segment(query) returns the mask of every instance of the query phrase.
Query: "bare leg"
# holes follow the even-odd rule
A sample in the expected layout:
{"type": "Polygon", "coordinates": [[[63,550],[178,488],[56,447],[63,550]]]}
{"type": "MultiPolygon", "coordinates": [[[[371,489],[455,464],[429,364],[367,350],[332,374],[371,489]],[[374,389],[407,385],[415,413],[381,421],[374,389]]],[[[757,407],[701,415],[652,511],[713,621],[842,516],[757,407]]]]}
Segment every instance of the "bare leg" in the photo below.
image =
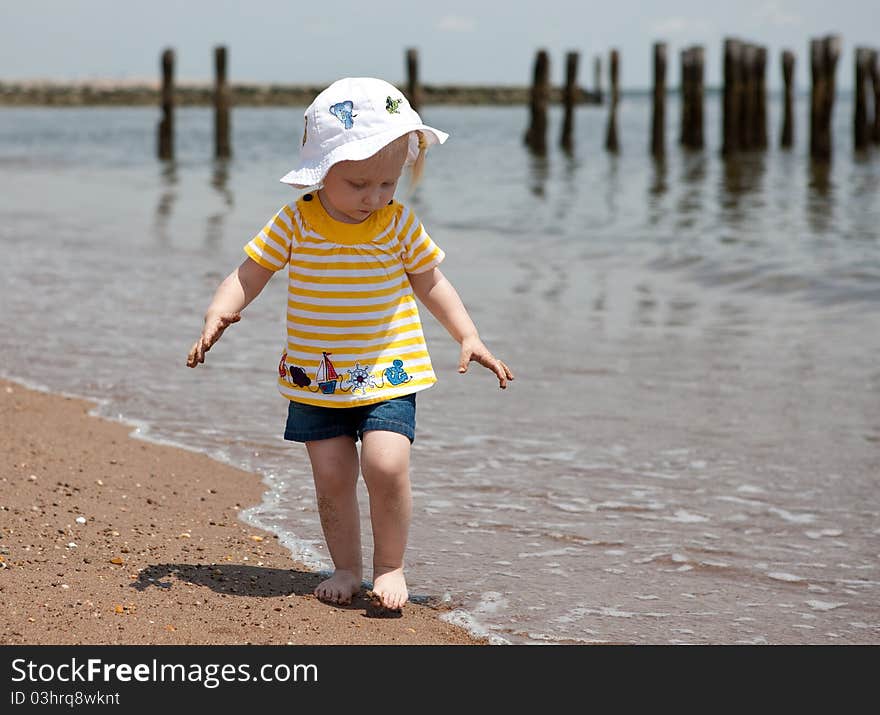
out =
{"type": "Polygon", "coordinates": [[[361,454],[361,470],[369,492],[370,512],[374,541],[373,570],[373,590],[387,609],[399,610],[409,597],[403,572],[405,551],[411,517],[412,507],[409,473],[410,441],[406,436],[396,433],[378,430],[364,432],[361,454]]]}
{"type": "Polygon", "coordinates": [[[334,438],[306,443],[312,466],[318,508],[324,535],[335,569],[332,576],[318,585],[314,593],[320,599],[334,603],[345,604],[350,603],[352,596],[360,590],[362,579],[362,562],[360,532],[360,520],[356,489],[358,476],[358,455],[355,441],[346,435],[334,438]]]}

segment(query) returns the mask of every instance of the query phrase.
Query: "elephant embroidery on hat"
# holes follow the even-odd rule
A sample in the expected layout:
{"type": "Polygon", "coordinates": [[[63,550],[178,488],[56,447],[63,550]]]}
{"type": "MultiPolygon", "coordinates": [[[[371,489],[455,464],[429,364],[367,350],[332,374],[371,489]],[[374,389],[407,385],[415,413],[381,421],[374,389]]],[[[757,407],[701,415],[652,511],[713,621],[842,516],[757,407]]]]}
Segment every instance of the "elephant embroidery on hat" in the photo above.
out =
{"type": "Polygon", "coordinates": [[[352,101],[348,100],[346,101],[337,103],[331,106],[329,111],[341,121],[345,129],[350,129],[353,125],[353,120],[357,115],[353,114],[353,105],[352,101]]]}

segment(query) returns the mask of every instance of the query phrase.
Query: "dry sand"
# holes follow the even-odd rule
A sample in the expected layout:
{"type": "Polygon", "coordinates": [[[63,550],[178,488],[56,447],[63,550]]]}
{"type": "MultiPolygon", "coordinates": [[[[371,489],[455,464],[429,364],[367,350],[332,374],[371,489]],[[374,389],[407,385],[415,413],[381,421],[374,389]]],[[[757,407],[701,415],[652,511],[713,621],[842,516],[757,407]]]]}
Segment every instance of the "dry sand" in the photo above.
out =
{"type": "Polygon", "coordinates": [[[32,391],[0,380],[0,495],[0,603],[4,616],[0,631],[0,644],[480,644],[463,630],[440,620],[441,609],[408,603],[400,618],[375,617],[363,595],[346,608],[321,603],[312,594],[319,577],[294,561],[273,535],[251,527],[237,518],[240,510],[260,501],[264,486],[256,475],[226,466],[203,455],[132,439],[126,426],[88,415],[93,406],[85,401],[32,391]]]}

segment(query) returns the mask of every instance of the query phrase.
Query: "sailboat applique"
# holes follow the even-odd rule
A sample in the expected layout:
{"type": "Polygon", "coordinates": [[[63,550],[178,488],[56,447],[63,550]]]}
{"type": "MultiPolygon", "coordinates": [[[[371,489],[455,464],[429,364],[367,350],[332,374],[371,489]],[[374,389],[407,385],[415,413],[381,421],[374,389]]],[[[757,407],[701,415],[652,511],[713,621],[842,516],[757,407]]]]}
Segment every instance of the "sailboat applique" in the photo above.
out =
{"type": "Polygon", "coordinates": [[[320,391],[324,394],[334,394],[336,387],[339,377],[335,368],[329,358],[332,353],[322,352],[323,357],[317,369],[316,378],[320,391]]]}

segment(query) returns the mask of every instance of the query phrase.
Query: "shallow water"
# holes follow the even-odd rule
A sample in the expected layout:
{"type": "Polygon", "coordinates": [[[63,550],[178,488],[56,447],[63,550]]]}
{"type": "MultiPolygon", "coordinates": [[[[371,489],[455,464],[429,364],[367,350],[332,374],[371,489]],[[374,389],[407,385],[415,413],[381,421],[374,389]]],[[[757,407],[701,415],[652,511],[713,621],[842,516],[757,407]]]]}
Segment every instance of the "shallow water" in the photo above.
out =
{"type": "MultiPolygon", "coordinates": [[[[440,384],[418,396],[418,435],[413,454],[414,517],[408,554],[408,580],[415,595],[457,605],[452,618],[501,642],[752,643],[880,643],[880,235],[880,149],[855,157],[850,146],[851,105],[844,96],[836,107],[836,156],[830,171],[818,171],[806,159],[806,107],[799,100],[796,149],[721,161],[717,97],[707,98],[706,152],[682,153],[669,126],[666,163],[648,158],[649,105],[645,98],[627,97],[620,108],[622,154],[604,153],[605,108],[579,109],[575,151],[534,158],[520,145],[526,109],[427,107],[425,120],[453,133],[447,145],[431,153],[426,180],[410,201],[448,256],[443,268],[463,297],[490,348],[513,366],[518,378],[505,393],[478,367],[457,376],[457,347],[427,313],[422,316],[440,384]]],[[[262,474],[271,491],[245,518],[278,532],[297,559],[328,569],[304,448],[281,440],[286,405],[273,386],[283,331],[284,282],[276,278],[196,372],[182,366],[215,285],[242,259],[241,246],[292,193],[279,183],[300,138],[302,109],[235,109],[232,161],[211,160],[211,114],[202,108],[178,111],[177,162],[162,165],[152,157],[158,112],[151,109],[34,109],[0,109],[0,237],[8,265],[0,296],[5,315],[0,374],[46,388],[101,399],[101,415],[136,423],[140,436],[187,446],[262,474]]],[[[779,108],[773,102],[769,135],[776,135],[779,108]]]]}

